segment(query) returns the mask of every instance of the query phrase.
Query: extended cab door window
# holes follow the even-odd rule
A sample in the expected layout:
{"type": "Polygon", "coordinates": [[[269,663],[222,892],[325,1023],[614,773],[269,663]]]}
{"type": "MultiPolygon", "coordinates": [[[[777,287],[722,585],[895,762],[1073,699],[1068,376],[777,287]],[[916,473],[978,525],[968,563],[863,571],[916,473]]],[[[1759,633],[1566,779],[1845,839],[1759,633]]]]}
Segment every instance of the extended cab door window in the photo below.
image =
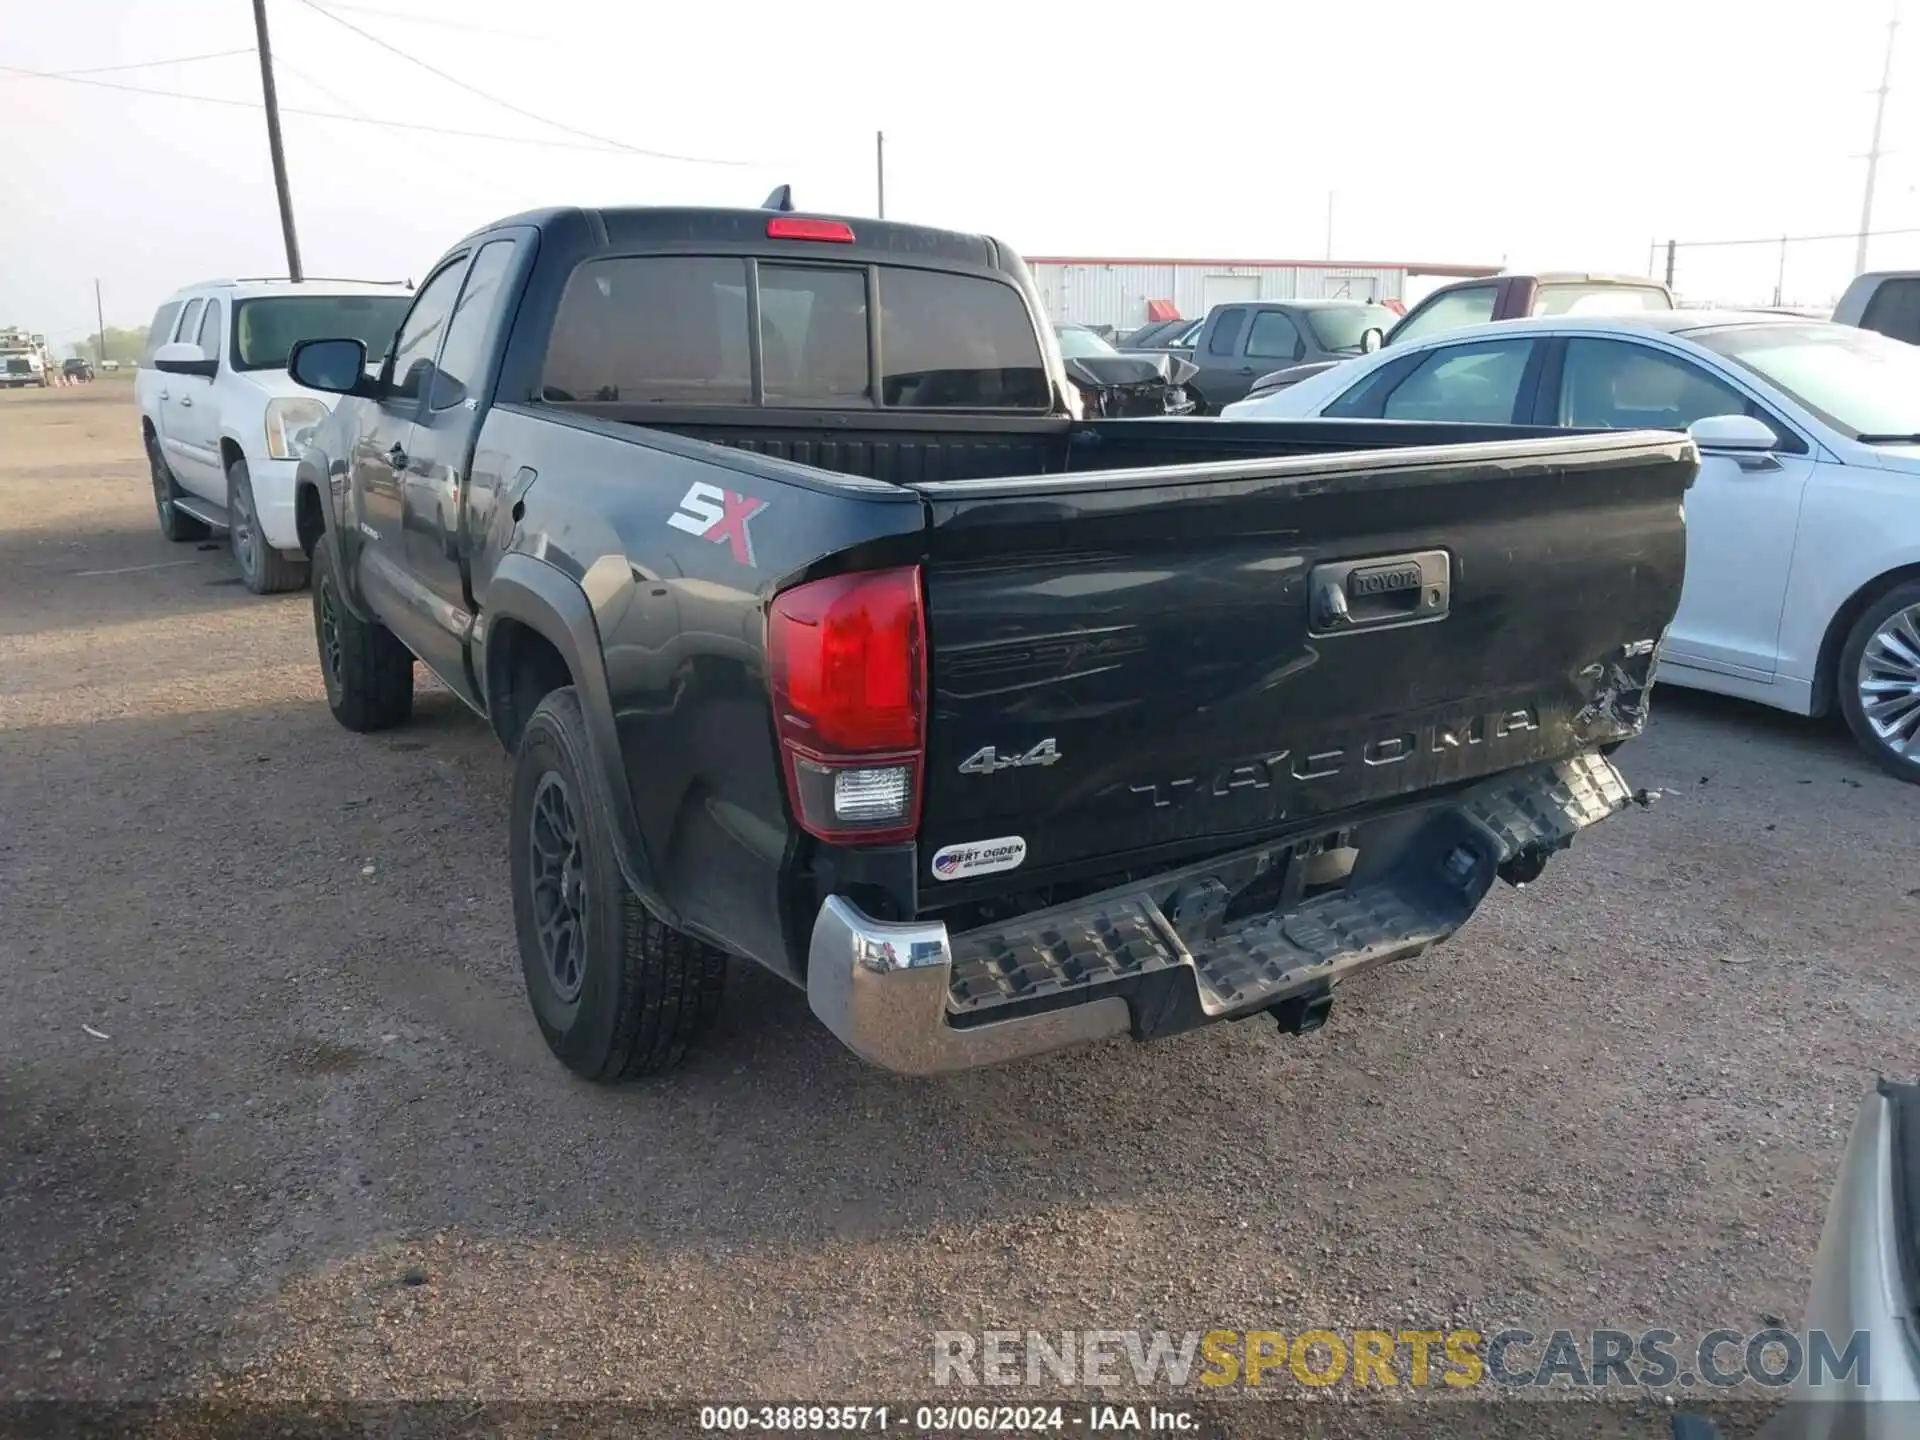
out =
{"type": "Polygon", "coordinates": [[[1472,286],[1444,292],[1430,298],[1411,313],[1393,330],[1392,339],[1395,345],[1446,331],[1489,322],[1493,319],[1497,296],[1497,285],[1489,284],[1484,286],[1472,286]]]}
{"type": "Polygon", "coordinates": [[[1513,423],[1534,342],[1527,340],[1504,340],[1448,346],[1434,350],[1384,396],[1380,418],[1407,420],[1499,424],[1513,423]]]}

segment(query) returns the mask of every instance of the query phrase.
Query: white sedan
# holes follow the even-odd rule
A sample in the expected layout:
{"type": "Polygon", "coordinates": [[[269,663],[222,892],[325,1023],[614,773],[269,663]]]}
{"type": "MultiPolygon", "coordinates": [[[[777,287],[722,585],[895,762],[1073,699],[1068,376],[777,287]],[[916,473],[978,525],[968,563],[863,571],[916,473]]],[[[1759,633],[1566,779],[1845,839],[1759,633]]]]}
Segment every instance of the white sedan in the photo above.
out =
{"type": "Polygon", "coordinates": [[[1355,359],[1268,396],[1227,406],[1223,419],[1362,418],[1691,431],[1702,455],[1699,476],[1686,498],[1687,564],[1681,604],[1661,652],[1660,680],[1742,697],[1804,715],[1824,715],[1837,703],[1866,753],[1895,775],[1920,783],[1920,348],[1850,327],[1768,314],[1679,310],[1618,317],[1522,319],[1452,331],[1355,359]]]}

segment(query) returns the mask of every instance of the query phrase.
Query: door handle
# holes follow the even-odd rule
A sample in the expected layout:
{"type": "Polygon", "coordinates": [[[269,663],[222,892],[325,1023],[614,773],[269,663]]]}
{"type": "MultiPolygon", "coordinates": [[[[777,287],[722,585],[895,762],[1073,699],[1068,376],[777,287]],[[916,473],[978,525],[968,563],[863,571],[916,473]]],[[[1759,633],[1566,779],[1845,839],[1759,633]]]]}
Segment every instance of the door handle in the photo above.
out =
{"type": "Polygon", "coordinates": [[[396,442],[388,452],[387,458],[391,466],[396,470],[404,470],[408,464],[408,456],[401,446],[396,442]]]}
{"type": "Polygon", "coordinates": [[[1247,365],[1240,368],[1239,373],[1243,375],[1250,375],[1255,374],[1255,366],[1247,365]]]}
{"type": "Polygon", "coordinates": [[[158,399],[163,402],[169,399],[170,395],[168,391],[163,389],[162,391],[158,392],[158,399]]]}
{"type": "Polygon", "coordinates": [[[190,408],[193,402],[190,396],[183,396],[181,402],[182,408],[190,408]]]}

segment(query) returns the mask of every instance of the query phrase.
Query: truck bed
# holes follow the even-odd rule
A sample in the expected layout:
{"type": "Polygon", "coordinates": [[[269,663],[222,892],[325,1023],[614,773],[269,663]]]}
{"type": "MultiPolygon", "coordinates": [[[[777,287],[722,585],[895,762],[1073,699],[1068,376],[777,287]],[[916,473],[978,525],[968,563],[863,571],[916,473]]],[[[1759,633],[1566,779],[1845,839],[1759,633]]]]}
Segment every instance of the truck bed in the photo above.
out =
{"type": "Polygon", "coordinates": [[[724,411],[709,407],[577,403],[526,407],[530,413],[662,432],[810,468],[901,485],[1246,459],[1565,436],[1572,432],[1552,428],[1362,420],[1236,421],[1197,419],[1075,421],[1059,417],[944,416],[934,425],[923,415],[865,414],[850,422],[846,412],[724,411]]]}

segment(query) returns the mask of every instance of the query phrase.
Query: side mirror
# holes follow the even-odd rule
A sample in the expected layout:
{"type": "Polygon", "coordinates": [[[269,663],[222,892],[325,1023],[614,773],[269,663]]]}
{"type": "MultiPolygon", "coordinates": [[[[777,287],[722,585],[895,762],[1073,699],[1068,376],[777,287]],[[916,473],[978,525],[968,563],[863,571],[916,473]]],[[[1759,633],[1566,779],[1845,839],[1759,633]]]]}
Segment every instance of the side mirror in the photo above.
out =
{"type": "Polygon", "coordinates": [[[197,343],[175,340],[156,349],[151,363],[153,368],[165,373],[213,378],[218,372],[218,361],[207,359],[197,343]]]}
{"type": "Polygon", "coordinates": [[[1768,425],[1753,416],[1742,414],[1727,414],[1700,418],[1688,427],[1688,434],[1702,451],[1730,452],[1749,455],[1770,452],[1778,446],[1779,438],[1768,425]]]}
{"type": "Polygon", "coordinates": [[[366,345],[357,338],[313,339],[298,342],[289,354],[288,372],[298,384],[315,391],[345,395],[361,394],[366,392],[366,345]]]}
{"type": "Polygon", "coordinates": [[[1363,353],[1371,354],[1382,348],[1384,341],[1384,333],[1379,327],[1371,327],[1363,331],[1361,338],[1361,348],[1363,353]]]}

